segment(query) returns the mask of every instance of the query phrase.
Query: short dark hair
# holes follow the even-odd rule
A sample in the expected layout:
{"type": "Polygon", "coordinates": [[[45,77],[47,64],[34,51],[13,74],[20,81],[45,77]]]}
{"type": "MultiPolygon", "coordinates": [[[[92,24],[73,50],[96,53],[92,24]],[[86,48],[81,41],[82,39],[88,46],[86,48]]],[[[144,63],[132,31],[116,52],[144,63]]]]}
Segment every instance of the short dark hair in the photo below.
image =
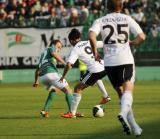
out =
{"type": "Polygon", "coordinates": [[[122,10],[123,6],[123,1],[121,0],[108,0],[107,3],[107,9],[111,12],[117,11],[118,10],[122,10]]]}
{"type": "Polygon", "coordinates": [[[69,34],[68,37],[69,40],[75,40],[81,38],[81,34],[79,30],[75,28],[73,28],[69,34]]]}

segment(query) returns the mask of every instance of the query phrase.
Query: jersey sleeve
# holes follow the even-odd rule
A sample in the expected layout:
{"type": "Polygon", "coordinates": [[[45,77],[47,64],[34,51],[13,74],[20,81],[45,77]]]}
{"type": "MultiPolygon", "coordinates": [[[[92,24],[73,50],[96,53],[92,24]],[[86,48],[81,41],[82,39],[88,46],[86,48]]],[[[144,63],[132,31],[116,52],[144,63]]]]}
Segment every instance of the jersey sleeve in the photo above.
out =
{"type": "Polygon", "coordinates": [[[50,55],[51,53],[56,52],[56,50],[54,46],[52,46],[48,48],[49,50],[50,55]]]}
{"type": "Polygon", "coordinates": [[[100,20],[98,18],[93,24],[89,30],[90,31],[92,31],[96,33],[96,35],[100,35],[99,34],[101,30],[100,24],[100,20]]]}
{"type": "Polygon", "coordinates": [[[68,58],[67,62],[72,63],[70,64],[74,64],[78,58],[78,54],[76,50],[74,49],[73,48],[68,58]]]}
{"type": "Polygon", "coordinates": [[[141,33],[143,33],[143,32],[139,25],[135,20],[130,17],[129,18],[129,25],[131,33],[135,34],[133,35],[136,36],[141,33]]]}

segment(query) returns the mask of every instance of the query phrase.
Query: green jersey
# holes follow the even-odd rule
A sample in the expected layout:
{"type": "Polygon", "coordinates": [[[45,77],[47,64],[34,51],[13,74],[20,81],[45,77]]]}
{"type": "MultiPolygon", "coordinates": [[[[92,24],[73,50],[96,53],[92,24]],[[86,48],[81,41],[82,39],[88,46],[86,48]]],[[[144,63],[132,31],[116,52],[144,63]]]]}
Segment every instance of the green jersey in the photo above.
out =
{"type": "Polygon", "coordinates": [[[55,52],[55,47],[53,46],[51,47],[49,47],[44,50],[40,57],[39,65],[37,66],[39,66],[40,76],[44,75],[48,73],[58,72],[58,68],[57,70],[56,66],[53,61],[53,55],[52,57],[51,53],[55,52]]]}

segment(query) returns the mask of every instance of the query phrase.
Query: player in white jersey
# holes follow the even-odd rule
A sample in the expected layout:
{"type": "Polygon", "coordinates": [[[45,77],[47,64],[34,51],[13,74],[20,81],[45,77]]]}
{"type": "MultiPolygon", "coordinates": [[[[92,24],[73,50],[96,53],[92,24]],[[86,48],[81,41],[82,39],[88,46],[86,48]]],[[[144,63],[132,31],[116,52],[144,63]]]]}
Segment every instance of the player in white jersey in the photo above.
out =
{"type": "Polygon", "coordinates": [[[120,98],[121,110],[118,116],[118,118],[122,125],[126,134],[131,134],[131,128],[136,136],[137,136],[141,135],[142,131],[142,130],[136,122],[133,115],[132,108],[132,103],[133,101],[132,94],[134,86],[134,59],[131,52],[130,47],[130,45],[137,45],[141,43],[141,42],[145,40],[145,36],[139,25],[134,21],[131,17],[124,14],[120,13],[123,7],[123,3],[122,0],[108,0],[107,3],[107,7],[110,12],[105,16],[100,18],[95,21],[90,29],[89,36],[90,41],[94,55],[96,60],[99,61],[99,56],[96,49],[97,41],[96,36],[100,34],[101,34],[102,39],[104,44],[103,48],[104,52],[104,63],[107,74],[113,86],[117,92],[120,98]],[[135,35],[135,39],[131,41],[129,40],[130,34],[130,32],[134,34],[135,35]]]}
{"type": "Polygon", "coordinates": [[[69,70],[72,66],[77,60],[78,59],[84,62],[87,66],[87,71],[80,80],[80,82],[76,85],[74,89],[73,100],[71,104],[71,113],[69,114],[63,115],[64,118],[70,118],[74,117],[75,114],[79,103],[80,103],[81,97],[81,93],[83,89],[84,89],[97,83],[97,84],[102,92],[103,96],[103,97],[100,103],[101,104],[107,103],[110,99],[110,98],[107,93],[103,84],[102,80],[99,79],[103,78],[106,74],[106,70],[105,72],[103,61],[102,63],[100,63],[94,59],[90,44],[90,42],[88,41],[81,41],[81,36],[80,32],[76,29],[72,29],[68,37],[70,42],[73,46],[74,47],[71,52],[66,66],[64,70],[64,72],[61,79],[62,82],[64,78],[69,70]]]}

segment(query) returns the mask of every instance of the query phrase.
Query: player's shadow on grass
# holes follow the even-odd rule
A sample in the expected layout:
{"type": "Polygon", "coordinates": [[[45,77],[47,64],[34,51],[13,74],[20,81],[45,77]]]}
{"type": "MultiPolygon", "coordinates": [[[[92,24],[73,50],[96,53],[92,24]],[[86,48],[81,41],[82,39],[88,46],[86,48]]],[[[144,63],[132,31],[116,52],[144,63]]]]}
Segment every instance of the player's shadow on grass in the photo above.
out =
{"type": "Polygon", "coordinates": [[[37,119],[42,117],[34,116],[0,116],[0,120],[5,119],[3,120],[7,119],[9,120],[20,119],[37,119]]]}
{"type": "MultiPolygon", "coordinates": [[[[136,138],[134,134],[130,135],[129,136],[124,134],[122,130],[121,125],[118,125],[120,126],[114,129],[108,130],[108,129],[100,132],[96,132],[89,134],[74,134],[74,132],[72,136],[68,135],[70,139],[134,139],[136,138]]],[[[143,133],[142,134],[139,138],[140,139],[158,139],[160,136],[160,127],[159,129],[160,124],[160,120],[158,120],[153,122],[147,123],[142,123],[140,124],[143,129],[143,133]]],[[[64,136],[66,136],[65,133],[64,136]]],[[[107,125],[107,120],[106,123],[107,125]]]]}
{"type": "MultiPolygon", "coordinates": [[[[7,137],[16,138],[24,138],[22,137],[31,138],[37,138],[44,139],[42,138],[49,139],[136,139],[134,135],[132,135],[128,136],[122,133],[122,129],[120,125],[118,127],[109,130],[104,128],[103,131],[99,131],[91,133],[77,133],[75,132],[67,134],[67,133],[60,134],[56,134],[53,132],[48,134],[46,133],[41,133],[35,134],[37,133],[25,134],[8,134],[6,135],[2,133],[0,133],[0,138],[7,136],[7,137]]],[[[142,127],[144,131],[142,135],[139,139],[158,139],[160,136],[160,130],[159,126],[160,124],[160,120],[155,121],[146,123],[139,124],[142,126],[142,127]]],[[[27,118],[25,117],[13,117],[9,116],[11,117],[0,117],[2,119],[11,119],[15,118],[20,119],[27,118]]],[[[111,123],[107,123],[107,120],[105,124],[113,124],[111,123]]],[[[29,117],[28,117],[29,119],[34,117],[29,117]]],[[[35,117],[35,118],[39,118],[37,117],[35,117]]]]}

